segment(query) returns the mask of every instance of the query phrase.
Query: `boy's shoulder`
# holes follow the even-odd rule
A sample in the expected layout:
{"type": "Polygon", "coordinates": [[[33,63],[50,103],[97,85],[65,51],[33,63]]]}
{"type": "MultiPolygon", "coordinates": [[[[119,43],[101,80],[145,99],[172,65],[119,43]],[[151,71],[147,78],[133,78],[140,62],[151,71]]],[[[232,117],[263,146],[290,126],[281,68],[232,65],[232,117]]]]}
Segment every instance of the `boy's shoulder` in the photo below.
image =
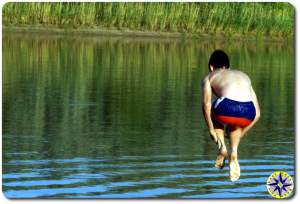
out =
{"type": "Polygon", "coordinates": [[[202,86],[203,86],[208,82],[210,81],[210,73],[208,73],[202,80],[202,86]]]}
{"type": "Polygon", "coordinates": [[[233,71],[240,76],[241,76],[251,84],[251,80],[248,74],[242,71],[238,70],[230,70],[233,71]]]}

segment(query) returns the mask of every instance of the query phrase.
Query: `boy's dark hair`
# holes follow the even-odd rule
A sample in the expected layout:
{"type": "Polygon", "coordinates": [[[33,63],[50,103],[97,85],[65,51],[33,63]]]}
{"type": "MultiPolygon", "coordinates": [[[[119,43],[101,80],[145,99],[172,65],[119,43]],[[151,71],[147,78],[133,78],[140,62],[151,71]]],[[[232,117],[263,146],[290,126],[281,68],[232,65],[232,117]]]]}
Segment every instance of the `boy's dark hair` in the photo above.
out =
{"type": "Polygon", "coordinates": [[[210,70],[210,66],[213,66],[214,69],[216,69],[224,67],[227,69],[231,66],[230,65],[229,59],[227,55],[224,51],[220,50],[215,50],[212,54],[210,58],[208,66],[210,70]]]}

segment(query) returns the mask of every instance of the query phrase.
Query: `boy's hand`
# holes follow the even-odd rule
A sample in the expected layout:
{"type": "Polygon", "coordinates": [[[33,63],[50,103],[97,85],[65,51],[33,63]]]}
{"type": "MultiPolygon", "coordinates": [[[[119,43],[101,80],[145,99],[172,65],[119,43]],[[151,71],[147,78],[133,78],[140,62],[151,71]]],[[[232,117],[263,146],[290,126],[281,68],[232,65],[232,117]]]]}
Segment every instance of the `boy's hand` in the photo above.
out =
{"type": "Polygon", "coordinates": [[[214,129],[210,129],[209,132],[212,139],[216,144],[218,143],[218,139],[216,133],[214,129]]]}

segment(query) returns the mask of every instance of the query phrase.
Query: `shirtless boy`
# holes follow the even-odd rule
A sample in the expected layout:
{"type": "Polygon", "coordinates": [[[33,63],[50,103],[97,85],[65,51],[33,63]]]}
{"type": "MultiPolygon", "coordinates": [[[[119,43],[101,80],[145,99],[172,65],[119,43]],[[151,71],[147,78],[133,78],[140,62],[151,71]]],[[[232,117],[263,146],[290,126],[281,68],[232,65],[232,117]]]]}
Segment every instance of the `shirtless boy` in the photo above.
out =
{"type": "Polygon", "coordinates": [[[216,50],[211,55],[208,66],[209,68],[209,74],[204,78],[202,86],[203,90],[203,112],[209,131],[210,136],[217,145],[219,150],[215,164],[216,167],[222,169],[225,163],[225,159],[227,156],[229,160],[230,176],[231,181],[235,181],[239,179],[240,175],[240,169],[237,156],[238,146],[241,138],[250,130],[260,117],[260,109],[256,95],[251,85],[251,82],[248,76],[243,72],[236,70],[231,70],[228,56],[221,50],[216,50]],[[229,154],[228,155],[224,139],[224,130],[225,126],[229,132],[230,148],[229,154]],[[212,102],[212,92],[216,95],[217,99],[212,102]]]}

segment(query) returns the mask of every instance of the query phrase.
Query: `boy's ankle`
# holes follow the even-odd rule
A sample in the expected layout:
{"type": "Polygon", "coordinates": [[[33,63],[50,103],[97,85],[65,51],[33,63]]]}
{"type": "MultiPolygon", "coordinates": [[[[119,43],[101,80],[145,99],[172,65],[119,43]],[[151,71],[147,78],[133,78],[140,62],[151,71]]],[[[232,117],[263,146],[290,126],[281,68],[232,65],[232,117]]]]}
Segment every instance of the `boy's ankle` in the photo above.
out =
{"type": "Polygon", "coordinates": [[[231,152],[230,157],[231,160],[237,160],[237,152],[231,152]]]}

